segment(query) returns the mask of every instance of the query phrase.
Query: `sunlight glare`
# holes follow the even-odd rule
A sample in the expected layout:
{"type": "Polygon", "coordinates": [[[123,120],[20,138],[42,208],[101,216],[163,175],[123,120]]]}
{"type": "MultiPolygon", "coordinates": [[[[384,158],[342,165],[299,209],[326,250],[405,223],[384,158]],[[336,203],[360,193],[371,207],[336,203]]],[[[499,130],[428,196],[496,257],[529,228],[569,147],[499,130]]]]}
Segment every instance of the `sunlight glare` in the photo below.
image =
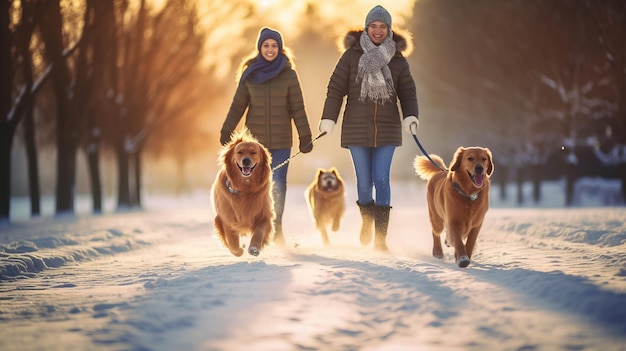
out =
{"type": "MultiPolygon", "coordinates": [[[[232,77],[241,57],[247,55],[254,47],[254,41],[259,29],[265,26],[274,28],[282,32],[287,46],[293,47],[303,33],[313,32],[324,35],[331,41],[345,34],[347,30],[363,26],[364,17],[371,8],[381,2],[377,0],[359,0],[347,2],[341,2],[322,0],[240,0],[236,2],[226,3],[204,0],[199,2],[202,24],[208,28],[205,62],[206,67],[214,67],[217,77],[227,79],[232,77]]],[[[383,4],[393,16],[394,26],[406,27],[412,13],[415,0],[399,0],[383,4]]]]}
{"type": "Polygon", "coordinates": [[[276,3],[276,0],[261,0],[257,3],[262,7],[269,7],[275,3],[276,3]]]}

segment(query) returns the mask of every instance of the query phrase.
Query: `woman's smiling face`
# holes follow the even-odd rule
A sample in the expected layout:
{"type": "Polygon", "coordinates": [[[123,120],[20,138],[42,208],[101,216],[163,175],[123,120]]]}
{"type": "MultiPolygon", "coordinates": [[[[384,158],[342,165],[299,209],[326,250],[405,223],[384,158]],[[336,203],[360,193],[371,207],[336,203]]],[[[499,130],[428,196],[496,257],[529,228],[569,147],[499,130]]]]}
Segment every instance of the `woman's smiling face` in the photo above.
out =
{"type": "Polygon", "coordinates": [[[373,21],[368,25],[367,30],[368,35],[370,39],[374,44],[378,45],[382,43],[387,37],[389,32],[389,28],[385,22],[379,21],[373,21]]]}
{"type": "Polygon", "coordinates": [[[273,39],[266,39],[262,44],[260,49],[262,57],[266,60],[269,61],[273,61],[278,56],[279,50],[279,46],[277,41],[273,39]]]}

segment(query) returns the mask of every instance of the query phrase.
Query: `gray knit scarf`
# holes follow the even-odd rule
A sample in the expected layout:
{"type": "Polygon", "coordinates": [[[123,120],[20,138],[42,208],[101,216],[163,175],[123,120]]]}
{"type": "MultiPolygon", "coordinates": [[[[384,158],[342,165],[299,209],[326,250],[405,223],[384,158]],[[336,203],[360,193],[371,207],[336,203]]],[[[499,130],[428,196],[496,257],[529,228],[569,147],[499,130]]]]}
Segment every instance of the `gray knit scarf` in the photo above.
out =
{"type": "Polygon", "coordinates": [[[373,43],[369,37],[366,31],[363,31],[360,38],[360,43],[363,50],[364,51],[360,58],[358,66],[357,82],[361,81],[360,101],[364,101],[368,98],[377,103],[383,103],[389,100],[394,91],[393,79],[388,64],[396,52],[396,44],[393,40],[391,30],[385,40],[378,46],[373,43]]]}

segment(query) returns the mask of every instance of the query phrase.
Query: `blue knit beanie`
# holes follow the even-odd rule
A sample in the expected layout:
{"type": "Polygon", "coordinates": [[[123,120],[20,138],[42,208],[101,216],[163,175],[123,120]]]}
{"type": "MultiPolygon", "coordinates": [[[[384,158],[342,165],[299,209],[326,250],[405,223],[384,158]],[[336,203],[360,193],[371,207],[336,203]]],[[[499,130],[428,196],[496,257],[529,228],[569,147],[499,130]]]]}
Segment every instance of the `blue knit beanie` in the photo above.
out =
{"type": "Polygon", "coordinates": [[[262,45],[265,40],[269,39],[273,39],[277,41],[279,47],[279,51],[280,53],[283,49],[283,44],[281,35],[279,32],[269,28],[265,27],[266,28],[262,28],[259,34],[257,45],[257,49],[260,51],[262,45]]]}
{"type": "Polygon", "coordinates": [[[365,22],[365,28],[367,28],[372,22],[376,21],[380,21],[386,24],[391,31],[392,23],[392,19],[390,13],[386,9],[379,5],[377,5],[369,11],[366,17],[365,22]]]}

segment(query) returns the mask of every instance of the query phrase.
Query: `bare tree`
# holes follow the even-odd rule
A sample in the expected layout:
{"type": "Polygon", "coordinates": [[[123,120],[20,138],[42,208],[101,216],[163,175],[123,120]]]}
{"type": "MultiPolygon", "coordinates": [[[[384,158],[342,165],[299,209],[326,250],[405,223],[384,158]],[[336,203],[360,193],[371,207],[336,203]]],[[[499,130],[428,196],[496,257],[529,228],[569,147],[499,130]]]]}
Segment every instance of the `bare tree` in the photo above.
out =
{"type": "Polygon", "coordinates": [[[532,177],[536,185],[535,198],[539,196],[538,185],[547,174],[535,172],[547,159],[559,151],[565,139],[581,133],[608,104],[607,71],[603,67],[605,52],[618,53],[625,47],[620,30],[607,29],[605,36],[613,49],[601,50],[589,11],[603,16],[614,15],[613,21],[596,21],[606,28],[606,23],[618,23],[624,11],[612,6],[613,11],[597,12],[611,2],[570,1],[512,0],[502,1],[480,0],[466,2],[454,0],[432,1],[416,2],[415,15],[416,50],[422,61],[416,65],[419,82],[424,85],[429,103],[437,106],[437,117],[430,123],[445,124],[445,132],[461,143],[470,142],[474,139],[498,147],[499,178],[507,167],[516,173],[519,183],[532,177]],[[475,126],[468,131],[467,125],[475,126]]]}
{"type": "Polygon", "coordinates": [[[41,10],[45,12],[42,19],[42,28],[41,33],[45,46],[45,56],[49,64],[53,67],[51,79],[56,105],[57,134],[56,138],[57,150],[56,181],[56,214],[74,213],[74,202],[76,179],[76,156],[81,134],[79,116],[73,108],[71,103],[76,93],[73,84],[69,65],[64,54],[66,47],[63,32],[63,24],[60,5],[60,0],[47,0],[41,10]]]}
{"type": "Polygon", "coordinates": [[[0,76],[5,77],[0,82],[0,116],[2,119],[0,122],[0,219],[8,220],[10,212],[10,187],[11,165],[11,151],[13,138],[17,124],[20,120],[13,114],[10,115],[13,106],[12,102],[13,64],[11,56],[10,39],[10,4],[7,0],[0,2],[0,76]]]}
{"type": "Polygon", "coordinates": [[[0,2],[0,14],[0,75],[5,77],[0,85],[0,135],[0,195],[0,219],[9,219],[10,215],[11,154],[13,138],[19,122],[24,118],[25,122],[24,128],[29,168],[29,175],[31,206],[32,214],[39,214],[39,197],[38,176],[34,140],[34,132],[33,111],[34,97],[51,74],[51,66],[44,70],[35,82],[34,76],[30,45],[33,34],[39,22],[36,6],[41,5],[40,0],[20,1],[19,6],[21,15],[12,33],[10,29],[10,13],[18,10],[11,7],[9,2],[0,2]],[[16,76],[15,72],[21,72],[21,76],[16,76]]]}
{"type": "Polygon", "coordinates": [[[81,145],[87,156],[87,162],[92,195],[92,205],[94,213],[101,213],[103,197],[100,170],[100,155],[102,131],[102,125],[111,114],[115,113],[115,101],[117,80],[116,71],[117,46],[114,7],[114,0],[87,0],[83,23],[84,28],[82,42],[82,48],[79,52],[76,67],[78,84],[82,86],[80,97],[75,101],[81,105],[78,110],[85,125],[81,145]]]}
{"type": "Polygon", "coordinates": [[[119,80],[121,99],[119,113],[116,117],[113,141],[118,167],[118,208],[141,206],[141,154],[147,137],[159,126],[168,121],[184,114],[185,108],[198,96],[188,91],[186,95],[175,91],[185,85],[196,71],[201,59],[204,37],[198,26],[199,19],[195,2],[184,0],[169,0],[158,13],[152,14],[149,6],[142,0],[130,26],[123,27],[121,33],[120,69],[119,80]]]}
{"type": "Polygon", "coordinates": [[[616,0],[595,1],[585,0],[584,4],[587,11],[593,24],[597,30],[597,42],[602,46],[602,53],[608,66],[611,89],[611,100],[617,107],[612,119],[615,126],[615,135],[616,141],[622,145],[626,145],[626,42],[624,39],[626,36],[626,4],[624,1],[616,0]]]}

